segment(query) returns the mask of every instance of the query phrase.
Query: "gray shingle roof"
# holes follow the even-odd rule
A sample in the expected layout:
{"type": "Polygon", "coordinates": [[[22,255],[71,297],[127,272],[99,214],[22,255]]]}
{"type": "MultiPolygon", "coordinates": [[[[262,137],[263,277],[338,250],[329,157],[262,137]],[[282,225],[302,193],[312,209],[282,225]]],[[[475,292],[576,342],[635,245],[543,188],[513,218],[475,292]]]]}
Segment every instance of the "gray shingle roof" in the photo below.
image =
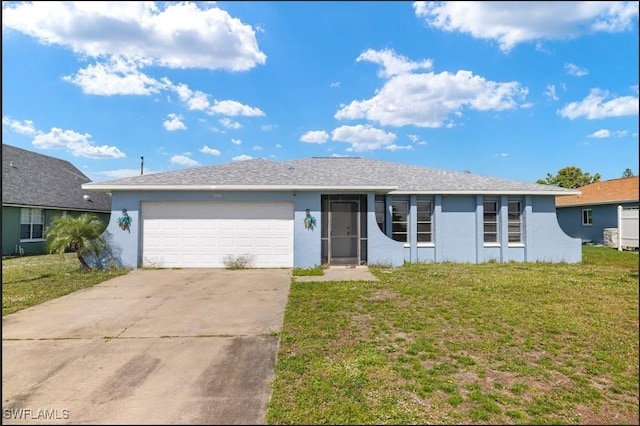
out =
{"type": "Polygon", "coordinates": [[[375,188],[380,187],[379,183],[363,177],[351,176],[347,182],[343,175],[327,170],[316,170],[312,168],[302,168],[291,164],[261,159],[252,159],[243,161],[138,176],[118,179],[100,183],[95,183],[88,186],[101,187],[106,186],[124,189],[128,187],[150,189],[156,185],[160,190],[164,187],[184,187],[184,190],[194,186],[202,188],[207,187],[254,187],[257,191],[262,187],[268,187],[274,189],[282,187],[287,189],[297,187],[368,187],[375,188]]]}
{"type": "Polygon", "coordinates": [[[111,210],[111,198],[109,194],[82,189],[81,185],[92,181],[68,161],[44,155],[8,145],[2,143],[2,201],[3,205],[29,206],[70,210],[101,212],[107,212],[111,210]],[[87,201],[82,197],[86,194],[90,196],[91,202],[87,201]]]}
{"type": "Polygon", "coordinates": [[[357,157],[314,157],[284,162],[276,162],[262,159],[258,159],[145,175],[89,184],[84,187],[98,190],[159,190],[168,189],[181,190],[232,189],[255,190],[305,190],[332,189],[336,190],[367,189],[397,193],[490,193],[573,194],[577,191],[552,186],[521,182],[409,165],[357,157]]]}
{"type": "Polygon", "coordinates": [[[456,192],[524,192],[531,193],[553,191],[572,193],[576,191],[557,187],[509,180],[465,173],[449,171],[357,157],[313,157],[287,162],[291,164],[307,168],[331,170],[349,178],[356,175],[374,180],[381,185],[393,185],[397,187],[396,192],[418,193],[422,192],[439,193],[456,192]]]}

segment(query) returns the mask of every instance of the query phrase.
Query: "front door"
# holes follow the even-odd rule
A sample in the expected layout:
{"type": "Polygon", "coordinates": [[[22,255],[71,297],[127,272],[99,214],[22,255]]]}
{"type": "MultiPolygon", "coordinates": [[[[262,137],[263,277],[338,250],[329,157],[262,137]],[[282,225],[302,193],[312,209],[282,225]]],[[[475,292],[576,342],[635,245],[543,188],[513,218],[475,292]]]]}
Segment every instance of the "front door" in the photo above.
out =
{"type": "Polygon", "coordinates": [[[335,265],[359,265],[359,260],[358,244],[359,240],[359,222],[358,203],[354,201],[330,201],[329,222],[329,263],[335,265]]]}

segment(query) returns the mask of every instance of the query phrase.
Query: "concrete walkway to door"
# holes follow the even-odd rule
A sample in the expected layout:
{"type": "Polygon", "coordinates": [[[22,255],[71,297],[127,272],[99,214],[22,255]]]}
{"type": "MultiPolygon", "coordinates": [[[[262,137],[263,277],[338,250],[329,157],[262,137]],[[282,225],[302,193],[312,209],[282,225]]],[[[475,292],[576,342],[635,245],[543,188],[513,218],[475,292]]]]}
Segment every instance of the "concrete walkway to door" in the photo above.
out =
{"type": "Polygon", "coordinates": [[[323,269],[324,273],[322,276],[295,276],[294,278],[296,282],[313,282],[336,281],[378,281],[378,278],[369,271],[367,266],[332,266],[327,268],[323,269]]]}
{"type": "Polygon", "coordinates": [[[137,270],[87,289],[3,317],[2,368],[3,424],[264,424],[278,346],[278,340],[291,281],[291,271],[287,269],[251,269],[247,270],[199,269],[163,270],[137,270]]]}

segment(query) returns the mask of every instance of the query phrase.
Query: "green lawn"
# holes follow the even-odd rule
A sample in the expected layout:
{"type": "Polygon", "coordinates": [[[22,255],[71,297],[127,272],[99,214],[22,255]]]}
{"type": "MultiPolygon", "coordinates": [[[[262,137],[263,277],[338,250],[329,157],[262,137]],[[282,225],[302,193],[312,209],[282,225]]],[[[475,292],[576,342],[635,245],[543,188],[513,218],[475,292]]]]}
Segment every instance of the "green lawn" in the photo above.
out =
{"type": "Polygon", "coordinates": [[[583,247],[583,264],[491,263],[476,265],[452,264],[411,264],[398,269],[370,268],[380,282],[293,282],[286,311],[267,420],[268,424],[638,424],[639,383],[638,252],[619,252],[608,247],[583,247]]]}
{"type": "Polygon", "coordinates": [[[81,269],[81,265],[74,253],[16,257],[2,260],[2,316],[6,315],[47,301],[99,283],[130,271],[126,269],[115,269],[103,271],[86,271],[81,269]]]}

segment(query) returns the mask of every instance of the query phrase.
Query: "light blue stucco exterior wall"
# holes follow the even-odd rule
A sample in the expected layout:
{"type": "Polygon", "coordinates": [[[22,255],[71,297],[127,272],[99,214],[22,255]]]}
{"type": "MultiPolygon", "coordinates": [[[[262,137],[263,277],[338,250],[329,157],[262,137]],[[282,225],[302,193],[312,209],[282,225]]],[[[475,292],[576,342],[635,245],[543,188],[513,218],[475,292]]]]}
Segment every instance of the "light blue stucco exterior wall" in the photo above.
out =
{"type": "Polygon", "coordinates": [[[526,224],[525,239],[525,256],[527,261],[538,262],[558,262],[577,263],[582,261],[582,243],[580,239],[570,237],[561,229],[557,218],[554,197],[538,197],[526,196],[524,218],[526,224]]]}
{"type": "Polygon", "coordinates": [[[464,263],[470,262],[475,263],[477,255],[477,234],[476,201],[474,196],[445,195],[441,197],[441,212],[440,217],[435,217],[436,227],[436,257],[437,261],[463,262],[464,263]]]}
{"type": "MultiPolygon", "coordinates": [[[[433,202],[432,243],[417,243],[417,201],[420,197],[413,195],[385,196],[389,210],[393,199],[409,200],[409,243],[404,243],[391,240],[391,221],[387,220],[386,235],[378,227],[375,215],[375,194],[371,191],[367,196],[367,239],[368,265],[378,265],[399,266],[406,262],[442,262],[481,263],[490,261],[507,262],[512,261],[525,262],[581,262],[581,241],[566,235],[559,226],[553,196],[487,197],[499,201],[499,243],[487,246],[483,241],[483,202],[485,197],[481,195],[435,195],[428,198],[433,202]],[[507,200],[520,199],[523,205],[522,220],[523,243],[509,245],[508,240],[508,219],[507,200]]],[[[321,220],[321,192],[257,192],[161,191],[120,192],[115,190],[112,194],[112,213],[105,235],[109,243],[108,258],[99,260],[103,266],[113,264],[122,267],[136,268],[142,266],[142,235],[140,209],[144,201],[284,201],[294,203],[294,267],[311,267],[321,265],[321,220]],[[120,230],[117,221],[125,208],[132,220],[129,230],[120,230]],[[307,208],[316,221],[314,229],[307,229],[304,223],[307,208]]]]}
{"type": "Polygon", "coordinates": [[[555,198],[551,196],[509,196],[457,195],[437,195],[432,198],[433,204],[433,244],[418,245],[415,230],[417,226],[416,196],[387,196],[387,204],[392,200],[409,200],[409,242],[403,245],[402,251],[405,262],[438,262],[481,263],[493,261],[500,262],[560,262],[575,263],[581,261],[581,241],[568,236],[560,229],[555,213],[555,198]],[[483,204],[485,200],[497,201],[499,206],[499,242],[484,244],[484,211],[483,204]],[[521,219],[522,223],[522,243],[508,243],[508,201],[520,201],[523,208],[521,219]]]}
{"type": "Polygon", "coordinates": [[[609,204],[585,206],[565,207],[560,207],[556,209],[558,221],[559,225],[567,235],[575,238],[579,238],[584,242],[594,242],[604,244],[604,229],[618,227],[617,209],[619,205],[623,207],[633,207],[638,208],[638,203],[621,203],[619,204],[609,204]],[[583,225],[582,220],[582,210],[591,208],[593,221],[592,225],[583,225]]]}
{"type": "Polygon", "coordinates": [[[319,266],[322,264],[321,253],[321,228],[322,224],[321,209],[321,198],[320,193],[314,192],[297,193],[294,197],[294,266],[304,268],[319,266]],[[304,221],[306,214],[306,209],[310,209],[310,215],[315,218],[316,224],[313,228],[305,229],[304,221]]]}

